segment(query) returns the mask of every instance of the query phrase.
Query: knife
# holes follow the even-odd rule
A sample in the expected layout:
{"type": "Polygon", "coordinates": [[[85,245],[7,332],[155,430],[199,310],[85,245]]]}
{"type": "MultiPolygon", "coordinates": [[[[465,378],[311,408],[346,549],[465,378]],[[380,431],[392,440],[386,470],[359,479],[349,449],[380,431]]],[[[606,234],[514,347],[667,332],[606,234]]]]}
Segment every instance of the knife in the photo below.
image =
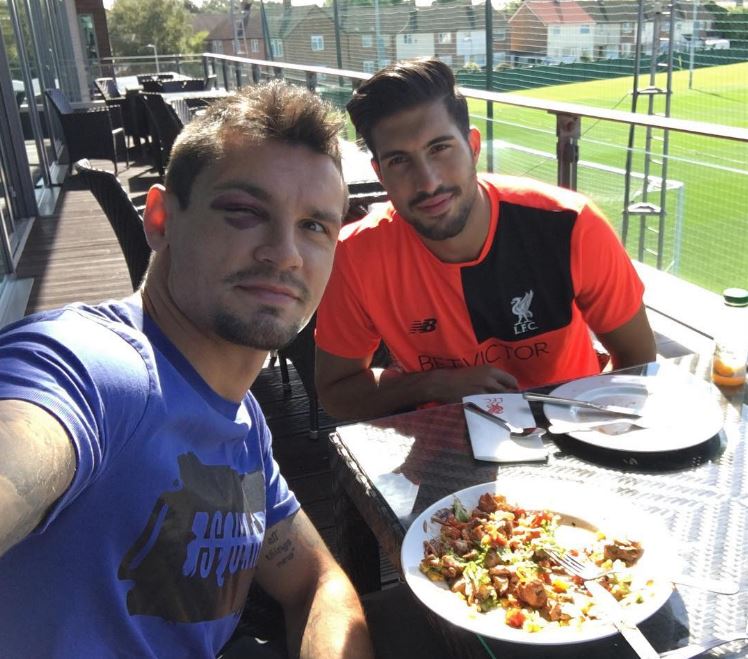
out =
{"type": "Polygon", "coordinates": [[[640,658],[645,659],[659,659],[659,654],[654,648],[638,627],[627,620],[625,613],[620,604],[611,593],[595,580],[586,580],[585,585],[595,601],[605,613],[607,618],[623,636],[640,658]]]}
{"type": "Polygon", "coordinates": [[[579,407],[609,414],[613,414],[635,418],[640,418],[642,415],[634,410],[624,407],[612,405],[601,405],[591,402],[565,398],[542,394],[529,392],[523,393],[524,399],[530,401],[536,401],[572,407],[579,407]]]}

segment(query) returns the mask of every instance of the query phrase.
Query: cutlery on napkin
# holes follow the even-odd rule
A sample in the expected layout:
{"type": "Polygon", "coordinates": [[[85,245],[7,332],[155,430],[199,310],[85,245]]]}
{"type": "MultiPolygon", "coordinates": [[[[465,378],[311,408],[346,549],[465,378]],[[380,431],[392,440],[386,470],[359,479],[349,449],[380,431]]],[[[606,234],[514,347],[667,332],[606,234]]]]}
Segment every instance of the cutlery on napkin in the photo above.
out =
{"type": "MultiPolygon", "coordinates": [[[[523,437],[513,436],[509,431],[493,421],[470,411],[464,410],[468,433],[475,459],[504,463],[546,461],[547,451],[539,435],[530,435],[523,437]]],[[[528,403],[520,394],[507,394],[503,393],[474,395],[463,397],[463,403],[472,402],[491,414],[501,417],[513,425],[522,427],[535,426],[536,424],[528,403]]]]}

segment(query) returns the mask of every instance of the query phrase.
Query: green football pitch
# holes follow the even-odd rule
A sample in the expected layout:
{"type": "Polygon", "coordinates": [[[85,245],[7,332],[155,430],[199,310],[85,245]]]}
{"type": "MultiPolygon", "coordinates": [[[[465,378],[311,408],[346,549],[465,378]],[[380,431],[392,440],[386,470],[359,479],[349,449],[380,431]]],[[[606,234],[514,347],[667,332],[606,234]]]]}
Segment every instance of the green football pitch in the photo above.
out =
{"type": "MultiPolygon", "coordinates": [[[[748,144],[731,140],[706,138],[671,132],[669,138],[667,213],[662,240],[662,266],[685,279],[718,292],[728,286],[748,286],[748,144]]],[[[493,169],[500,173],[529,176],[552,182],[556,180],[555,140],[555,118],[547,113],[495,104],[493,119],[493,169]]],[[[674,73],[670,116],[748,128],[748,62],[694,70],[690,90],[688,70],[674,73]]],[[[620,230],[624,193],[624,172],[629,129],[626,124],[582,119],[577,187],[601,205],[613,225],[620,230]]],[[[515,94],[613,109],[631,110],[632,77],[627,77],[523,90],[515,94]]],[[[636,258],[639,254],[640,239],[645,248],[656,249],[659,238],[655,232],[641,227],[639,217],[631,217],[627,242],[628,251],[636,258]]],[[[645,129],[637,128],[633,164],[635,179],[632,191],[635,200],[640,198],[644,168],[645,129]]],[[[487,137],[486,102],[470,99],[471,121],[487,137]]],[[[655,160],[663,147],[661,131],[652,131],[651,148],[655,160]]],[[[664,112],[664,95],[654,99],[654,112],[664,112]]],[[[638,112],[647,112],[647,97],[640,95],[638,112]]],[[[655,257],[646,251],[642,260],[655,266],[655,257]]],[[[650,175],[660,179],[661,167],[653,164],[650,175]]],[[[488,150],[484,143],[482,169],[487,167],[488,150]]],[[[648,200],[659,203],[659,192],[649,192],[648,200]]],[[[665,75],[659,74],[655,86],[665,87],[665,75]]],[[[649,85],[649,76],[640,77],[640,88],[649,85]]],[[[656,218],[649,218],[650,225],[656,225],[656,218]]]]}

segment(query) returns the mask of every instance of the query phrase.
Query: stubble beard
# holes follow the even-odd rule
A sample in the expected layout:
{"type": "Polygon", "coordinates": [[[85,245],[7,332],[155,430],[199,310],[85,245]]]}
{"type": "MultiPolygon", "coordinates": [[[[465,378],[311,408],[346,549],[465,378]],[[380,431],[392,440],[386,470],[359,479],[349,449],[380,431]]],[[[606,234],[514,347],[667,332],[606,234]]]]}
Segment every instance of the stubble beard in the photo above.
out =
{"type": "MultiPolygon", "coordinates": [[[[216,309],[211,318],[214,332],[223,339],[231,343],[259,350],[276,350],[283,347],[292,341],[304,325],[309,316],[300,317],[294,320],[283,320],[283,311],[269,305],[261,305],[247,317],[243,317],[227,308],[216,309]]],[[[302,308],[308,308],[311,295],[306,283],[296,275],[277,271],[273,266],[266,264],[257,264],[249,268],[232,274],[224,280],[229,284],[240,284],[244,282],[250,282],[256,277],[293,287],[296,291],[302,308]]]]}
{"type": "MultiPolygon", "coordinates": [[[[411,214],[403,215],[419,235],[429,240],[436,241],[443,241],[453,238],[461,233],[465,227],[478,195],[478,187],[476,183],[471,195],[466,196],[462,193],[462,189],[458,187],[450,189],[458,198],[462,196],[463,198],[451,217],[447,217],[435,224],[426,224],[411,214]]],[[[435,194],[440,194],[439,189],[435,194]]],[[[417,199],[415,203],[420,203],[417,199]]]]}
{"type": "Polygon", "coordinates": [[[235,315],[225,311],[218,311],[213,318],[213,325],[215,333],[223,339],[231,343],[259,350],[276,350],[283,347],[292,341],[304,325],[303,321],[283,323],[279,318],[277,310],[271,307],[262,307],[248,320],[244,320],[235,315]]]}

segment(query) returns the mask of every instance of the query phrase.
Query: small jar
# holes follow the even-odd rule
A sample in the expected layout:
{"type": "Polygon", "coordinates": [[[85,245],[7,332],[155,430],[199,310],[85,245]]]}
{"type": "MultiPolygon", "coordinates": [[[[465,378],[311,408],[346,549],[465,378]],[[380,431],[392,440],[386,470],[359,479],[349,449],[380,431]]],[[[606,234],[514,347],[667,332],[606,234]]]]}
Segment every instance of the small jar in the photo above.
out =
{"type": "Polygon", "coordinates": [[[748,290],[737,288],[727,288],[723,294],[723,304],[719,326],[715,334],[715,343],[712,364],[712,380],[715,384],[725,386],[742,386],[746,380],[746,362],[748,358],[748,290]]]}

